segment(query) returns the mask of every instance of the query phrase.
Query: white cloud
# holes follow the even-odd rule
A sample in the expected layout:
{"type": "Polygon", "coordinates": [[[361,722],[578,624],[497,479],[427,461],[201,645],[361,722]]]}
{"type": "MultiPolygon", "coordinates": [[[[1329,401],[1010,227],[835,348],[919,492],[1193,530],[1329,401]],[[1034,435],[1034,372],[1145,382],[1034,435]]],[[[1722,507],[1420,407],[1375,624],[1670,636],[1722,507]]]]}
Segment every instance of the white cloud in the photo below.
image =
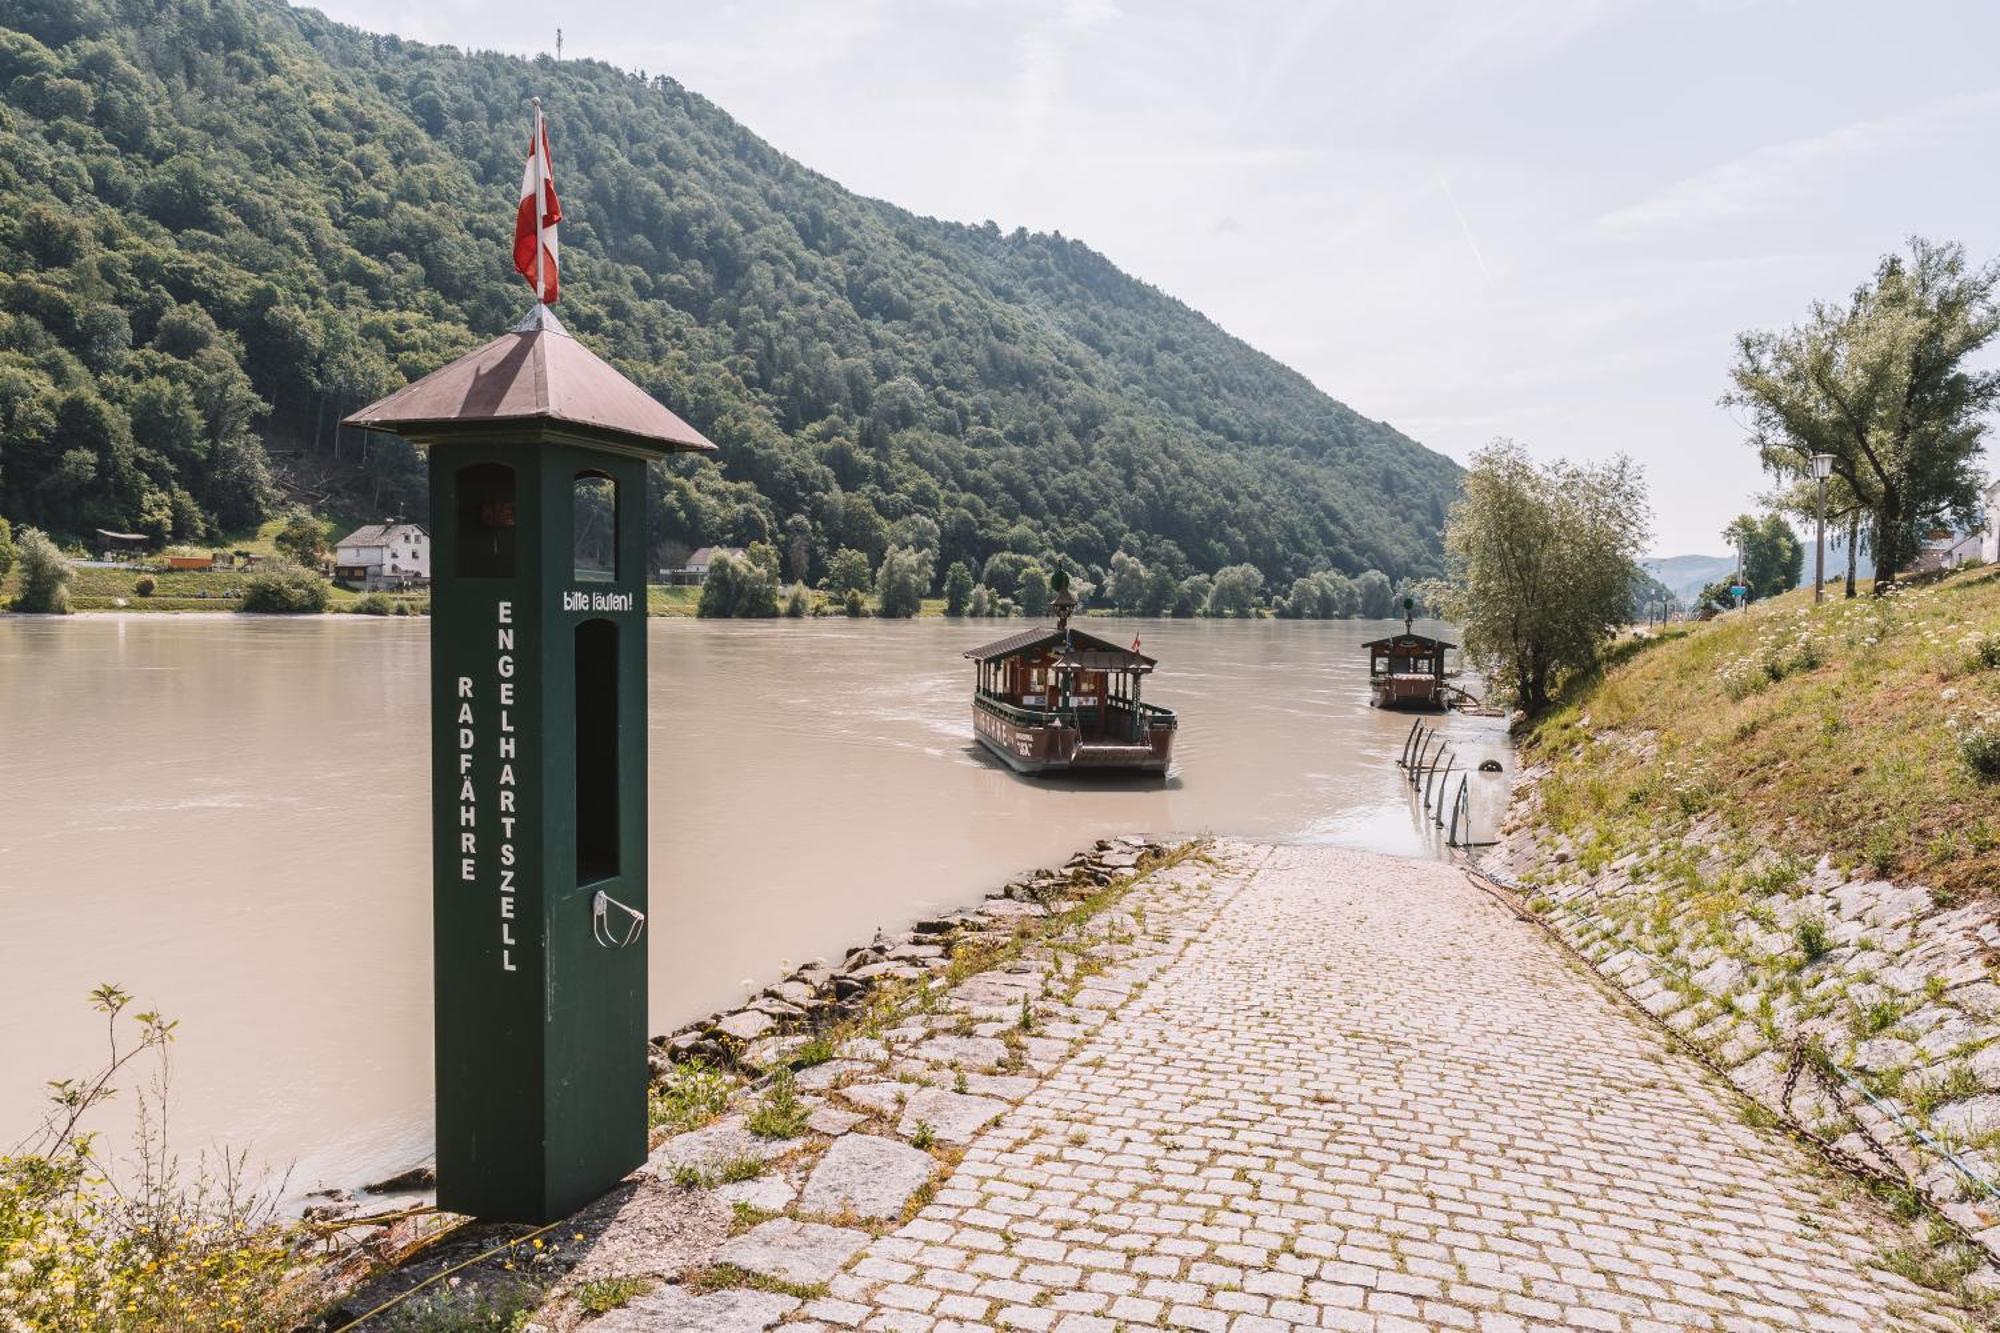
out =
{"type": "Polygon", "coordinates": [[[1768,212],[1787,202],[1816,174],[1892,151],[1932,144],[1982,121],[2000,116],[2000,89],[1981,93],[1941,98],[1898,114],[1853,123],[1825,132],[1776,144],[1684,179],[1644,199],[1597,218],[1593,230],[1609,239],[1638,239],[1691,230],[1768,212]]]}

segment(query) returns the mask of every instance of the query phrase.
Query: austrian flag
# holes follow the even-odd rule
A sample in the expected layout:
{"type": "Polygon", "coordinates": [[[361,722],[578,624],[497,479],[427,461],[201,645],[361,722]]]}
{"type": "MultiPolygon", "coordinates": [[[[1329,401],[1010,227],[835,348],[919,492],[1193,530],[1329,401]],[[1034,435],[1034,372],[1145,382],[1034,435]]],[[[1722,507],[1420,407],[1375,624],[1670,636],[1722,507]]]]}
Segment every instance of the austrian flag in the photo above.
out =
{"type": "Polygon", "coordinates": [[[529,145],[517,213],[514,253],[515,266],[544,304],[557,302],[559,294],[559,252],[557,227],[562,215],[554,184],[546,125],[538,108],[535,129],[529,145]]]}

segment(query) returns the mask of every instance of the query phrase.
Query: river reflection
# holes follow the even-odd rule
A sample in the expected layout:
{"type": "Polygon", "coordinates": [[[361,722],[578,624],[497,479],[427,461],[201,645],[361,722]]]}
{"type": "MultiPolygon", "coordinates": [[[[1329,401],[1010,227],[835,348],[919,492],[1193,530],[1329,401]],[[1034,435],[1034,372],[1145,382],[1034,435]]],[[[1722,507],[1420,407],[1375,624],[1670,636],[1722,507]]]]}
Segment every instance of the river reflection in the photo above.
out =
{"type": "MultiPolygon", "coordinates": [[[[223,615],[0,619],[0,1013],[0,1150],[34,1127],[44,1080],[89,1069],[103,1039],[84,1002],[92,985],[112,980],[183,1023],[173,1063],[176,1144],[186,1153],[220,1141],[292,1169],[293,1188],[352,1183],[428,1154],[430,1080],[426,622],[350,617],[273,621],[223,615]]],[[[1145,696],[1181,713],[1175,769],[1166,781],[1023,779],[970,742],[968,648],[1006,631],[1007,622],[651,622],[652,1030],[734,1001],[784,968],[960,902],[1108,833],[1228,833],[1432,855],[1440,835],[1414,812],[1394,764],[1411,719],[1368,709],[1363,641],[1388,631],[1387,622],[1131,622],[1091,619],[1090,630],[1120,643],[1137,633],[1161,665],[1145,696]]],[[[1499,719],[1449,718],[1468,762],[1507,756],[1499,719]]],[[[1477,829],[1489,837],[1504,800],[1504,776],[1473,776],[1477,829]]]]}

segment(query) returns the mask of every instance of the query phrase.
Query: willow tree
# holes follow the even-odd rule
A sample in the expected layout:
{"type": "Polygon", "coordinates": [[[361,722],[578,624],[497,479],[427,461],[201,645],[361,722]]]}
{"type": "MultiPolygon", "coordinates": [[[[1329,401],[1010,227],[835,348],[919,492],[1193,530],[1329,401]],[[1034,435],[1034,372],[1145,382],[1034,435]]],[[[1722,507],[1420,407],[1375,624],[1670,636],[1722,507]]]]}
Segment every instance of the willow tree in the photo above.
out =
{"type": "Polygon", "coordinates": [[[1970,268],[1963,247],[1911,238],[1909,256],[1885,255],[1870,282],[1858,288],[1846,304],[1815,303],[1806,322],[1787,330],[1742,333],[1725,404],[1746,409],[1764,466],[1785,481],[1803,477],[1813,454],[1831,454],[1834,474],[1867,507],[1879,590],[1887,589],[1916,553],[1923,529],[1936,524],[1969,521],[1978,509],[1981,476],[1976,465],[1988,409],[2000,400],[2000,371],[1968,368],[1965,361],[2000,334],[2000,265],[1970,268]]]}
{"type": "Polygon", "coordinates": [[[1649,514],[1640,470],[1623,455],[1608,463],[1582,467],[1561,460],[1538,465],[1516,444],[1503,438],[1477,453],[1449,516],[1444,540],[1453,575],[1444,610],[1462,625],[1467,656],[1531,718],[1547,709],[1563,679],[1592,667],[1599,647],[1627,622],[1640,553],[1648,537],[1649,514]]]}

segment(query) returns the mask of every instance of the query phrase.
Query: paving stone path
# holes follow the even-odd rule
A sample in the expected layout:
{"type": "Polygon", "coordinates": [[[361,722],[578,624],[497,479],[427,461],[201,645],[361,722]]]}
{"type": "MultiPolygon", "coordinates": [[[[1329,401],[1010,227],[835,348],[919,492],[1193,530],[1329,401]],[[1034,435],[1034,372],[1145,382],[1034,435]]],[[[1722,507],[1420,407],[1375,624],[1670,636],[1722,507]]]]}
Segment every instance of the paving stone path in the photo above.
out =
{"type": "Polygon", "coordinates": [[[1396,1330],[1867,1330],[1965,1327],[1950,1301],[1875,1266],[1902,1234],[1888,1217],[1779,1134],[1749,1126],[1732,1094],[1674,1051],[1549,944],[1449,869],[1328,849],[1221,844],[1214,886],[1193,908],[1146,923],[1143,892],[1126,905],[1142,917],[1134,969],[1090,980],[1071,1006],[1102,998],[1102,1020],[1082,1027],[1065,1059],[1035,1062],[1046,1076],[969,1141],[962,1159],[910,1223],[871,1240],[815,1300],[759,1306],[795,1333],[842,1328],[938,1333],[1011,1328],[1061,1333],[1186,1329],[1215,1333],[1284,1333],[1297,1328],[1396,1330]]]}

